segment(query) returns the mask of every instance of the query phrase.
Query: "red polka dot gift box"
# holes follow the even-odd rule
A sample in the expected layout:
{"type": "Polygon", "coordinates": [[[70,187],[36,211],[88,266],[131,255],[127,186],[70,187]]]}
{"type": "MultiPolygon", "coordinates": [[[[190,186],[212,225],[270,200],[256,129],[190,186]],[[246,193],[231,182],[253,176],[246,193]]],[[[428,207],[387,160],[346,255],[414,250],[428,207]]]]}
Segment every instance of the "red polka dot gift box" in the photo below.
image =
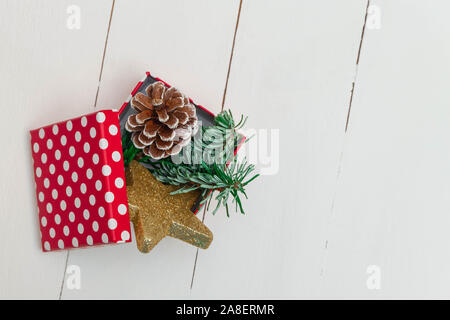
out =
{"type": "Polygon", "coordinates": [[[131,242],[131,234],[123,159],[119,119],[119,112],[111,110],[105,110],[51,125],[30,131],[32,152],[41,235],[42,249],[47,251],[116,243],[131,242]]]}

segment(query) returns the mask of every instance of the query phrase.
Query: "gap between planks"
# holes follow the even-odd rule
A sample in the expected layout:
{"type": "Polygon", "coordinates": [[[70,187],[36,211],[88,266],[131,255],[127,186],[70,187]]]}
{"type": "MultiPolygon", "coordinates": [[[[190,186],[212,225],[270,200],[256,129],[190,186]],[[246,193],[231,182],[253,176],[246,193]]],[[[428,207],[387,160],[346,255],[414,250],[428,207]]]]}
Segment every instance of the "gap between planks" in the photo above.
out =
{"type": "Polygon", "coordinates": [[[225,103],[227,90],[228,86],[229,77],[231,69],[232,61],[234,52],[236,37],[239,25],[240,15],[241,14],[242,2],[244,0],[240,0],[238,11],[235,28],[233,38],[232,45],[227,73],[226,78],[223,96],[222,102],[221,111],[223,111],[225,103]]]}
{"type": "Polygon", "coordinates": [[[110,14],[108,26],[105,41],[103,53],[100,70],[98,83],[97,90],[95,98],[94,107],[95,108],[97,107],[98,93],[99,95],[100,86],[102,78],[104,63],[105,58],[107,49],[109,36],[112,20],[114,9],[115,4],[115,0],[112,0],[112,4],[110,14]]]}
{"type": "MultiPolygon", "coordinates": [[[[221,111],[223,111],[226,98],[226,96],[228,84],[231,68],[234,51],[236,39],[237,32],[238,30],[242,5],[243,0],[240,0],[238,10],[235,27],[232,44],[230,55],[229,63],[227,71],[225,84],[222,102],[221,111]]],[[[194,281],[195,277],[196,267],[198,259],[198,254],[199,250],[197,247],[194,263],[191,281],[190,287],[190,291],[192,291],[194,281]]],[[[204,204],[203,216],[202,217],[202,222],[204,222],[206,215],[207,208],[208,208],[212,198],[210,198],[208,202],[204,204]]]]}
{"type": "MultiPolygon", "coordinates": [[[[114,9],[115,4],[115,0],[112,0],[112,4],[111,7],[109,20],[108,25],[102,57],[98,83],[95,99],[94,106],[95,109],[97,105],[97,102],[102,76],[104,64],[105,57],[108,43],[110,28],[111,26],[114,9]]],[[[69,259],[70,250],[67,250],[67,253],[64,267],[63,276],[59,293],[58,298],[59,301],[60,299],[61,301],[64,288],[66,271],[69,259]]]]}
{"type": "Polygon", "coordinates": [[[65,267],[64,267],[62,280],[59,294],[58,299],[59,300],[61,300],[65,282],[65,276],[67,268],[68,261],[69,257],[69,250],[67,250],[67,252],[65,262],[65,267]]]}
{"type": "MultiPolygon", "coordinates": [[[[190,290],[192,290],[194,281],[196,268],[198,258],[198,254],[199,250],[197,247],[194,263],[193,270],[191,279],[190,290]]],[[[204,223],[205,218],[207,210],[207,208],[208,208],[212,198],[210,198],[208,202],[209,203],[205,203],[204,206],[202,218],[202,223],[204,223]]]]}
{"type": "Polygon", "coordinates": [[[350,117],[352,104],[356,80],[357,80],[359,62],[360,60],[360,56],[364,38],[367,20],[369,5],[370,7],[370,0],[367,0],[367,2],[364,20],[358,51],[357,55],[356,64],[353,82],[352,83],[352,87],[350,95],[350,99],[348,109],[345,127],[345,132],[347,132],[349,124],[350,117]]]}
{"type": "MultiPolygon", "coordinates": [[[[367,20],[369,7],[370,7],[371,0],[367,0],[367,4],[366,6],[363,25],[360,40],[356,59],[354,75],[348,108],[346,120],[345,125],[344,135],[344,139],[340,155],[339,156],[336,177],[335,189],[332,198],[330,209],[330,215],[327,226],[327,230],[326,235],[328,232],[331,228],[334,212],[335,203],[337,194],[337,186],[340,178],[344,154],[344,150],[345,136],[349,127],[349,123],[352,104],[355,86],[357,80],[358,70],[363,43],[364,39],[367,20]]],[[[320,272],[320,277],[323,277],[324,273],[325,266],[327,261],[327,251],[329,243],[328,237],[326,237],[324,247],[324,252],[320,272]]],[[[319,286],[319,292],[322,288],[322,285],[319,286]]]]}

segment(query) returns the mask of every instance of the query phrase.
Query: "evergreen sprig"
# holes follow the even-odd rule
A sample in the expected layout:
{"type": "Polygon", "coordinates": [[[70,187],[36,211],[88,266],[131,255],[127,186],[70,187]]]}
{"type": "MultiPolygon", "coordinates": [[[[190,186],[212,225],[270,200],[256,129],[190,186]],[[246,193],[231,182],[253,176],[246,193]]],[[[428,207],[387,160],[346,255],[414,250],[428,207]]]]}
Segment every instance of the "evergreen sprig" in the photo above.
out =
{"type": "Polygon", "coordinates": [[[241,137],[236,131],[244,126],[247,118],[241,117],[238,123],[234,121],[231,111],[227,110],[220,113],[214,119],[214,125],[207,127],[202,127],[202,138],[199,143],[194,138],[191,144],[183,149],[184,159],[181,163],[174,163],[171,157],[155,161],[147,156],[141,156],[140,151],[131,143],[130,134],[125,134],[122,141],[125,166],[127,166],[132,159],[139,155],[138,161],[149,164],[149,169],[156,178],[163,183],[180,186],[182,187],[171,194],[186,193],[195,190],[200,190],[202,198],[201,204],[208,203],[208,209],[210,201],[216,193],[217,207],[213,210],[213,215],[223,205],[226,209],[227,216],[229,216],[229,210],[228,201],[231,197],[237,209],[244,215],[241,194],[247,198],[245,187],[260,175],[250,175],[255,169],[254,165],[248,163],[245,158],[240,164],[234,155],[234,151],[238,147],[241,137]]]}
{"type": "Polygon", "coordinates": [[[171,161],[165,159],[151,164],[151,171],[156,178],[164,183],[183,186],[171,194],[185,193],[195,190],[201,190],[202,196],[202,204],[208,202],[213,196],[215,191],[219,192],[216,197],[217,205],[213,212],[214,215],[221,205],[225,206],[228,217],[229,215],[228,200],[231,196],[236,205],[236,211],[239,209],[242,214],[245,214],[240,196],[241,194],[248,198],[244,188],[252,181],[258,177],[258,173],[250,178],[250,175],[255,169],[254,165],[248,164],[245,160],[239,164],[235,158],[230,162],[228,166],[224,163],[220,164],[214,163],[210,166],[204,162],[198,167],[181,164],[175,164],[171,161]]]}

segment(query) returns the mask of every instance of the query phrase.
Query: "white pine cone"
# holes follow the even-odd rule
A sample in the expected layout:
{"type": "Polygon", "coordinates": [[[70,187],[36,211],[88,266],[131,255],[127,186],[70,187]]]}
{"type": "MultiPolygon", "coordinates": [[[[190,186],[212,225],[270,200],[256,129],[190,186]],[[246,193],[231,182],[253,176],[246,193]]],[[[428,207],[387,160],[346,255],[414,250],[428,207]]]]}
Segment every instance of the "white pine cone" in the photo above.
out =
{"type": "Polygon", "coordinates": [[[131,105],[138,113],[130,116],[127,120],[125,127],[127,131],[132,132],[132,141],[137,148],[142,149],[145,154],[156,160],[164,158],[179,153],[183,147],[190,143],[191,138],[198,130],[198,122],[195,106],[190,103],[188,98],[174,87],[168,88],[162,82],[158,81],[148,86],[145,90],[146,94],[138,93],[131,99],[131,105]]]}

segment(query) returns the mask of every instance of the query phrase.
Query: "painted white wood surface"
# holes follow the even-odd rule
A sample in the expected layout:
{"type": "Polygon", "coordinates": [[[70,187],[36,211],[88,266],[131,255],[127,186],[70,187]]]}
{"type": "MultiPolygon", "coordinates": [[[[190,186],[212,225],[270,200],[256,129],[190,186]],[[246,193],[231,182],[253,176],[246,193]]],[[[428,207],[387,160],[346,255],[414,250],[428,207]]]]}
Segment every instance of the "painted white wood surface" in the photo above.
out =
{"type": "Polygon", "coordinates": [[[249,116],[248,128],[265,129],[279,129],[279,169],[276,174],[263,176],[248,188],[249,201],[245,201],[246,215],[234,214],[228,220],[223,210],[215,216],[207,215],[206,221],[214,231],[215,239],[208,251],[200,251],[192,294],[197,298],[310,298],[318,296],[325,241],[325,234],[335,189],[338,164],[341,152],[347,111],[366,5],[366,1],[270,1],[250,0],[243,3],[225,106],[249,116]]]}
{"type": "MultiPolygon", "coordinates": [[[[231,49],[239,2],[235,1],[214,2],[205,0],[195,1],[120,1],[115,2],[114,12],[110,32],[97,108],[120,106],[137,83],[148,71],[186,92],[197,102],[215,112],[220,111],[231,49]]],[[[144,255],[137,250],[134,242],[129,244],[71,251],[68,264],[80,265],[82,276],[82,290],[70,290],[64,288],[62,299],[109,298],[188,298],[190,294],[190,287],[196,252],[195,248],[172,238],[165,238],[148,254],[144,255]]]]}
{"type": "Polygon", "coordinates": [[[346,298],[450,298],[449,256],[450,248],[450,141],[449,85],[450,27],[447,17],[450,7],[449,1],[434,1],[379,0],[371,2],[381,10],[381,29],[366,30],[350,122],[334,209],[323,282],[321,291],[323,296],[346,298]],[[369,290],[365,283],[370,276],[366,271],[371,264],[380,268],[380,290],[369,290]]]}
{"type": "Polygon", "coordinates": [[[0,130],[0,143],[2,150],[0,172],[0,298],[25,298],[58,299],[64,272],[67,252],[42,253],[40,246],[39,225],[33,178],[28,130],[88,112],[95,96],[96,88],[111,1],[99,1],[77,0],[77,4],[82,10],[81,30],[69,30],[66,26],[67,14],[66,9],[73,1],[43,1],[29,0],[25,1],[3,0],[0,4],[0,39],[1,43],[0,58],[0,107],[4,120],[0,130]]]}
{"type": "MultiPolygon", "coordinates": [[[[366,29],[356,80],[355,65],[367,1],[279,1],[243,0],[225,106],[249,116],[249,127],[260,129],[279,129],[280,138],[279,173],[262,177],[249,188],[249,200],[245,202],[246,216],[235,214],[228,220],[222,210],[215,216],[207,215],[206,222],[216,237],[208,251],[199,251],[193,286],[190,291],[196,249],[173,239],[165,239],[149,255],[142,255],[135,249],[135,243],[70,251],[68,264],[81,266],[82,289],[62,291],[63,299],[101,298],[449,298],[449,225],[450,155],[448,137],[450,122],[448,84],[450,46],[447,40],[450,30],[446,15],[450,7],[447,1],[371,0],[381,12],[380,29],[366,29]],[[373,264],[381,269],[381,290],[369,290],[367,268],[373,264]],[[352,80],[356,82],[348,132],[344,132],[352,80]]],[[[1,109],[8,120],[1,130],[0,139],[4,154],[0,161],[0,298],[59,298],[67,252],[41,253],[35,195],[33,185],[28,130],[45,124],[93,111],[112,1],[0,1],[0,79],[1,109]],[[81,7],[81,30],[66,29],[67,8],[71,3],[81,7]]],[[[198,102],[216,112],[220,110],[237,14],[240,1],[132,1],[116,0],[96,108],[118,107],[147,70],[180,88],[198,102]]]]}

